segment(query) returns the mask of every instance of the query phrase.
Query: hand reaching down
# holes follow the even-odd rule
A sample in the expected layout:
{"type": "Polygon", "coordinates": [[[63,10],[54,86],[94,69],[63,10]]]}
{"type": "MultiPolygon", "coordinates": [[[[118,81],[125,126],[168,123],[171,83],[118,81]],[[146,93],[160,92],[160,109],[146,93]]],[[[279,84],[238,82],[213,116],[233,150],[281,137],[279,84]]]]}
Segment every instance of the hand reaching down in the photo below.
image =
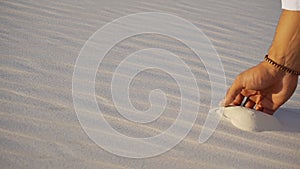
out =
{"type": "Polygon", "coordinates": [[[261,62],[260,64],[245,71],[238,75],[234,82],[228,91],[226,95],[225,102],[224,106],[235,105],[241,105],[244,97],[248,97],[247,101],[245,102],[244,106],[248,108],[255,108],[255,109],[272,115],[275,111],[291,97],[295,90],[297,86],[298,76],[293,75],[279,70],[272,65],[266,62],[261,62]]]}

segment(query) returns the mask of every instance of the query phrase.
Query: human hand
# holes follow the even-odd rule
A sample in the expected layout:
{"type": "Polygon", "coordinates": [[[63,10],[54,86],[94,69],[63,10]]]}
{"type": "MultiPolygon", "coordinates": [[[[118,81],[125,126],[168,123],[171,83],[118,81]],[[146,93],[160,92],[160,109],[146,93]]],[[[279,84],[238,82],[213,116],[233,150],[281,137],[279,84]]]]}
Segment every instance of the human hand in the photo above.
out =
{"type": "Polygon", "coordinates": [[[271,115],[283,104],[291,97],[295,90],[297,86],[298,76],[292,75],[288,73],[281,71],[277,69],[273,66],[266,62],[261,62],[261,63],[243,72],[237,76],[234,82],[226,94],[224,106],[235,105],[237,106],[242,104],[244,97],[248,97],[247,101],[242,105],[248,108],[255,108],[255,109],[271,115]]]}

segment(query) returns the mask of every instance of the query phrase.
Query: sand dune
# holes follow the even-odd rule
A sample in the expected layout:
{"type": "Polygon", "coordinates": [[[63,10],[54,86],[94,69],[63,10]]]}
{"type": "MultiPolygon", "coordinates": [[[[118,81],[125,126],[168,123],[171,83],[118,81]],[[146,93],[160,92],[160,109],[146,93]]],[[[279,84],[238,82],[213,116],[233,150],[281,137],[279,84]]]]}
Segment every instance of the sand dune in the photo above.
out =
{"type": "MultiPolygon", "coordinates": [[[[211,87],[205,66],[192,51],[178,40],[155,34],[147,34],[134,36],[120,42],[111,49],[99,67],[95,81],[96,99],[106,120],[119,132],[132,137],[147,137],[154,136],[168,129],[174,122],[180,109],[180,91],[174,80],[167,74],[155,69],[137,75],[130,90],[132,105],[141,110],[146,110],[150,105],[148,98],[150,90],[158,88],[165,92],[168,101],[164,113],[155,121],[145,124],[139,124],[125,119],[116,110],[111,95],[110,86],[113,73],[118,64],[128,55],[136,51],[147,48],[159,48],[173,52],[191,68],[199,87],[200,101],[192,97],[185,100],[194,105],[198,105],[199,109],[195,123],[187,136],[177,145],[169,151],[154,157],[142,159],[132,159],[117,156],[106,151],[93,142],[81,127],[73,106],[72,89],[72,77],[76,60],[83,45],[94,32],[109,22],[120,17],[139,12],[162,12],[178,16],[187,20],[199,28],[207,35],[219,54],[223,64],[228,86],[239,72],[260,62],[271,43],[280,12],[280,1],[240,1],[236,0],[222,1],[195,0],[179,1],[138,1],[134,0],[118,1],[91,0],[77,1],[66,0],[62,1],[5,0],[0,2],[0,53],[1,60],[0,73],[1,77],[0,86],[1,99],[0,104],[0,160],[1,168],[110,168],[114,169],[147,168],[249,168],[299,168],[300,164],[300,125],[300,91],[299,86],[293,97],[274,115],[291,130],[284,131],[269,131],[254,133],[239,130],[223,119],[210,139],[202,145],[197,141],[209,109],[211,87]]],[[[86,109],[85,118],[93,120],[99,115],[86,109]]],[[[158,62],[173,66],[177,63],[156,58],[158,62]]],[[[80,79],[86,85],[92,84],[85,76],[80,79]]],[[[194,113],[190,107],[185,113],[190,116],[194,113]]],[[[180,124],[184,126],[189,125],[189,121],[182,120],[180,124]]],[[[153,58],[149,57],[144,63],[151,63],[153,58]]],[[[187,32],[190,38],[194,36],[191,32],[187,32]]],[[[128,73],[124,72],[120,76],[126,77],[128,73]]],[[[221,87],[222,83],[218,81],[217,86],[221,87]]],[[[196,91],[190,88],[191,95],[196,91]]],[[[83,92],[83,98],[89,96],[83,92]]],[[[137,63],[132,63],[133,70],[137,63]]],[[[91,71],[88,66],[84,70],[91,71]]]]}

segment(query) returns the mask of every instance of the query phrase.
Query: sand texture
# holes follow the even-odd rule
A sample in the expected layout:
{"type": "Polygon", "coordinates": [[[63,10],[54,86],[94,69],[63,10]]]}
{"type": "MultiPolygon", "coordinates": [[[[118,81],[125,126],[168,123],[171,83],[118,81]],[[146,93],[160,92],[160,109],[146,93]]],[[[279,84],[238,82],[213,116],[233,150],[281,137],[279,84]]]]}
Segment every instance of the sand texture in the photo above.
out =
{"type": "MultiPolygon", "coordinates": [[[[111,96],[110,86],[113,73],[120,62],[130,54],[145,48],[160,48],[174,53],[188,65],[194,74],[199,90],[200,100],[187,98],[188,103],[199,106],[195,123],[186,137],[177,145],[169,151],[154,157],[143,159],[132,159],[117,156],[108,152],[93,142],[82,129],[74,109],[72,94],[72,77],[76,60],[82,47],[92,34],[107,23],[126,15],[142,12],[164,12],[184,18],[202,30],[210,40],[219,54],[223,64],[228,87],[242,70],[260,63],[270,45],[281,10],[280,0],[255,0],[251,1],[233,0],[173,0],[154,0],[150,1],[130,0],[115,1],[99,0],[0,0],[0,96],[0,169],[42,169],[46,168],[65,169],[101,168],[106,169],[184,169],[215,168],[256,168],[265,169],[282,168],[297,169],[300,165],[300,116],[299,112],[300,98],[299,84],[293,97],[275,113],[275,117],[290,130],[277,130],[258,132],[249,132],[238,129],[226,120],[222,119],[211,137],[203,145],[198,142],[199,135],[208,113],[211,100],[211,90],[209,78],[204,65],[181,41],[157,34],[146,34],[130,37],[116,44],[108,53],[98,69],[95,84],[96,101],[108,123],[119,132],[130,137],[148,137],[157,135],[170,127],[177,117],[180,106],[180,91],[173,78],[157,69],[152,69],[137,75],[130,89],[131,102],[138,110],[145,110],[150,107],[149,94],[153,89],[159,89],[164,92],[167,99],[165,110],[160,117],[150,123],[140,124],[128,120],[118,113],[111,96]]],[[[151,63],[155,61],[173,66],[177,64],[168,59],[163,61],[149,57],[142,63],[151,63]]],[[[84,117],[92,122],[100,115],[85,109],[86,113],[84,117]]],[[[128,71],[122,71],[118,74],[123,77],[128,76],[128,71]]],[[[196,113],[190,109],[186,109],[186,116],[196,113]]],[[[194,33],[186,31],[185,35],[192,38],[194,33]]],[[[82,77],[82,81],[88,86],[91,82],[82,77]]],[[[157,100],[151,103],[155,106],[161,102],[157,100]]],[[[174,27],[184,28],[184,26],[175,24],[174,27]]],[[[92,69],[87,65],[84,70],[92,69]]],[[[213,64],[208,66],[217,69],[213,64]]],[[[190,89],[191,94],[196,92],[190,89]]],[[[82,92],[83,98],[87,96],[82,92]]],[[[124,24],[124,29],[129,29],[124,24]]]]}

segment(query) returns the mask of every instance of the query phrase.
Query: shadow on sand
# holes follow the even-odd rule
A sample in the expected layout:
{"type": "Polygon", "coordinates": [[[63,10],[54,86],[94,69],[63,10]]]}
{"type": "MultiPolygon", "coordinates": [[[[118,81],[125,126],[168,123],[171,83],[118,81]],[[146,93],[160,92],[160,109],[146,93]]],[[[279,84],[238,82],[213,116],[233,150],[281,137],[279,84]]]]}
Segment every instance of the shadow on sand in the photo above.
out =
{"type": "Polygon", "coordinates": [[[282,108],[280,108],[274,115],[281,123],[284,127],[281,131],[295,132],[299,132],[300,134],[300,109],[282,108]]]}

